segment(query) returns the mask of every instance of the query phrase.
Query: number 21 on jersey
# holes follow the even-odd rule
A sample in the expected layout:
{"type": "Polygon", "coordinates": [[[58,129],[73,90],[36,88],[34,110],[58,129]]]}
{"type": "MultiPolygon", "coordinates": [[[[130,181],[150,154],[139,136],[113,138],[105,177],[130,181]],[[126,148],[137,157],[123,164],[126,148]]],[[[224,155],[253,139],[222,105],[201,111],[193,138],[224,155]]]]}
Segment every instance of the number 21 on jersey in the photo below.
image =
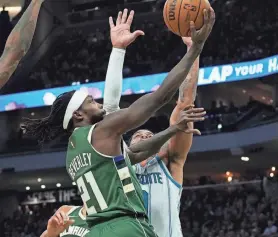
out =
{"type": "Polygon", "coordinates": [[[107,204],[97,184],[92,172],[90,171],[89,171],[77,179],[76,183],[81,194],[81,197],[86,209],[88,215],[91,215],[97,213],[96,207],[92,204],[91,205],[91,201],[95,199],[98,203],[100,210],[104,210],[104,209],[108,208],[107,204]]]}

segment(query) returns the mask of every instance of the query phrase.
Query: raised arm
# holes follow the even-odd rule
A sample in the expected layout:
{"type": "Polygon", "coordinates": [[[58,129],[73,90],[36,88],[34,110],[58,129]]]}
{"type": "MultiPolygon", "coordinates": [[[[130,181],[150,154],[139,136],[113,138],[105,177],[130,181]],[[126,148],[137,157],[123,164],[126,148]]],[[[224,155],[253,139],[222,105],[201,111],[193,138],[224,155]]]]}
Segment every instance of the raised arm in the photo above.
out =
{"type": "Polygon", "coordinates": [[[172,124],[170,127],[163,131],[154,135],[154,136],[146,140],[137,143],[132,145],[128,148],[126,150],[128,154],[132,164],[140,163],[142,161],[146,159],[146,157],[150,157],[158,152],[163,145],[173,136],[178,133],[182,133],[199,134],[199,131],[195,129],[191,129],[188,127],[188,123],[198,122],[199,121],[203,121],[205,113],[203,108],[192,108],[184,111],[180,111],[180,112],[175,124],[172,124]]]}
{"type": "Polygon", "coordinates": [[[0,87],[1,89],[9,79],[16,69],[20,61],[26,54],[30,47],[35,30],[38,17],[41,6],[44,0],[33,0],[16,25],[10,34],[8,38],[5,46],[4,51],[0,59],[0,87]]]}
{"type": "Polygon", "coordinates": [[[99,125],[99,129],[103,129],[104,132],[106,132],[106,136],[116,135],[120,136],[126,132],[141,125],[142,124],[151,117],[152,114],[159,109],[166,103],[171,99],[182,83],[184,79],[187,75],[193,63],[198,56],[201,52],[205,42],[210,33],[214,23],[215,17],[212,7],[208,12],[205,9],[204,14],[204,25],[201,30],[196,32],[193,21],[191,24],[192,39],[193,43],[192,46],[188,52],[182,59],[170,72],[157,91],[147,95],[143,96],[136,101],[128,108],[117,112],[107,116],[105,118],[99,125]]]}
{"type": "MultiPolygon", "coordinates": [[[[199,56],[195,61],[191,68],[189,73],[182,84],[179,89],[179,96],[177,104],[172,113],[170,119],[170,125],[176,123],[179,117],[180,112],[189,106],[193,105],[196,97],[197,86],[198,82],[199,62],[199,56]]],[[[178,132],[169,140],[168,144],[161,149],[158,155],[163,159],[166,164],[172,163],[176,163],[182,167],[187,157],[187,155],[191,147],[193,138],[193,134],[189,134],[178,132]]],[[[192,42],[190,38],[183,38],[184,43],[186,44],[188,49],[192,46],[192,42]]],[[[193,128],[193,123],[188,123],[189,128],[193,128]]]]}
{"type": "Polygon", "coordinates": [[[111,17],[109,18],[110,26],[110,35],[113,48],[111,53],[107,71],[105,83],[104,98],[104,102],[103,106],[107,113],[113,112],[119,109],[119,105],[122,91],[123,71],[123,66],[125,55],[125,51],[127,46],[133,42],[137,37],[144,34],[144,32],[138,30],[132,33],[131,34],[130,29],[133,19],[134,15],[134,11],[131,11],[127,21],[127,9],[124,9],[124,12],[119,12],[116,22],[115,26],[111,17]],[[126,32],[123,35],[122,32],[126,32]]]}
{"type": "Polygon", "coordinates": [[[116,48],[113,47],[110,57],[105,82],[105,86],[103,103],[103,107],[105,110],[107,114],[114,112],[119,109],[119,105],[121,96],[122,89],[122,85],[123,75],[122,77],[123,66],[125,55],[125,51],[124,49],[116,48]]]}

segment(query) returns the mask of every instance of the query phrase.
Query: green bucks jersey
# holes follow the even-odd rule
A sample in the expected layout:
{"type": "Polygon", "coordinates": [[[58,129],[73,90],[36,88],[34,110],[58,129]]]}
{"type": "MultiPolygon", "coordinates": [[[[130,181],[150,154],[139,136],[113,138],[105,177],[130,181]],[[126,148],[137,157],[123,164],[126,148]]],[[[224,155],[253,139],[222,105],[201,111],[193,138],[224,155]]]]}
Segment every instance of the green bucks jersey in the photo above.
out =
{"type": "Polygon", "coordinates": [[[86,221],[86,217],[82,214],[82,207],[80,206],[73,206],[72,208],[67,214],[70,218],[74,220],[74,223],[66,230],[60,234],[60,237],[84,237],[88,232],[89,234],[89,229],[86,221]]]}
{"type": "Polygon", "coordinates": [[[76,129],[69,139],[66,167],[71,178],[75,181],[77,185],[87,212],[87,221],[90,226],[115,218],[128,215],[129,216],[145,215],[145,211],[141,187],[132,168],[129,160],[126,155],[120,155],[116,157],[113,157],[102,154],[96,150],[94,148],[91,144],[91,139],[94,126],[88,126],[76,129]]]}

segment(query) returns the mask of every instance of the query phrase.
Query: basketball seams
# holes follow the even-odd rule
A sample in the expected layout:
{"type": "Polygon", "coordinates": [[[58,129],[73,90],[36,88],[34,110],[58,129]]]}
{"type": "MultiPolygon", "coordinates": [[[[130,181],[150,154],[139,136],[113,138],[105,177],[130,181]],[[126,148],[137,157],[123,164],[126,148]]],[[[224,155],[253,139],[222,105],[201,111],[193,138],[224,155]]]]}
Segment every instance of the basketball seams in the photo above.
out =
{"type": "Polygon", "coordinates": [[[203,14],[201,14],[202,10],[208,8],[210,4],[207,0],[166,0],[163,11],[163,15],[165,23],[169,30],[175,34],[181,36],[181,37],[186,36],[190,36],[190,32],[189,21],[193,21],[195,24],[196,30],[199,30],[204,24],[204,19],[203,14]],[[186,7],[182,7],[186,3],[188,3],[186,7]]]}
{"type": "Polygon", "coordinates": [[[178,28],[180,36],[182,36],[182,34],[180,28],[180,14],[183,2],[183,0],[182,0],[180,4],[178,16],[178,28]]]}
{"type": "Polygon", "coordinates": [[[166,24],[170,29],[168,30],[171,30],[174,34],[174,31],[170,23],[170,21],[168,17],[168,5],[170,5],[166,3],[168,3],[168,0],[165,2],[165,11],[163,11],[165,15],[167,23],[166,24]]]}
{"type": "Polygon", "coordinates": [[[195,23],[198,17],[201,5],[202,0],[199,0],[199,5],[198,9],[194,22],[195,23]]]}

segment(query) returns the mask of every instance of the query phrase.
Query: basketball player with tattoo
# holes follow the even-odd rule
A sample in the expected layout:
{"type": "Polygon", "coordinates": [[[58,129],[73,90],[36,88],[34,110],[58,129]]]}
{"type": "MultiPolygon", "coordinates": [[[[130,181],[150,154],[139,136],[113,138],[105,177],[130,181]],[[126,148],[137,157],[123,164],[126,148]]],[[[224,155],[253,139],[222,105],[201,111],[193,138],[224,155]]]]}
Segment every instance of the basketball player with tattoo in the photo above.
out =
{"type": "Polygon", "coordinates": [[[4,51],[0,59],[0,88],[2,88],[12,75],[16,69],[20,61],[26,54],[30,47],[35,30],[40,9],[44,0],[32,0],[29,6],[24,13],[10,34],[8,38],[5,46],[4,51]]]}
{"type": "MultiPolygon", "coordinates": [[[[143,191],[144,201],[147,212],[151,223],[160,237],[182,237],[181,225],[179,217],[180,198],[181,196],[183,180],[183,167],[192,144],[193,137],[193,133],[178,132],[165,144],[155,156],[149,157],[143,162],[135,165],[135,170],[143,191]]],[[[177,104],[172,113],[170,119],[170,125],[175,124],[180,112],[194,104],[198,80],[199,64],[199,57],[195,61],[189,73],[180,87],[179,92],[179,96],[177,104]]],[[[135,144],[141,141],[150,139],[154,134],[148,130],[139,130],[134,133],[131,139],[130,145],[135,144]]],[[[183,39],[189,50],[192,44],[191,39],[187,37],[183,39]]],[[[189,129],[193,129],[193,123],[188,123],[189,129]]]]}

